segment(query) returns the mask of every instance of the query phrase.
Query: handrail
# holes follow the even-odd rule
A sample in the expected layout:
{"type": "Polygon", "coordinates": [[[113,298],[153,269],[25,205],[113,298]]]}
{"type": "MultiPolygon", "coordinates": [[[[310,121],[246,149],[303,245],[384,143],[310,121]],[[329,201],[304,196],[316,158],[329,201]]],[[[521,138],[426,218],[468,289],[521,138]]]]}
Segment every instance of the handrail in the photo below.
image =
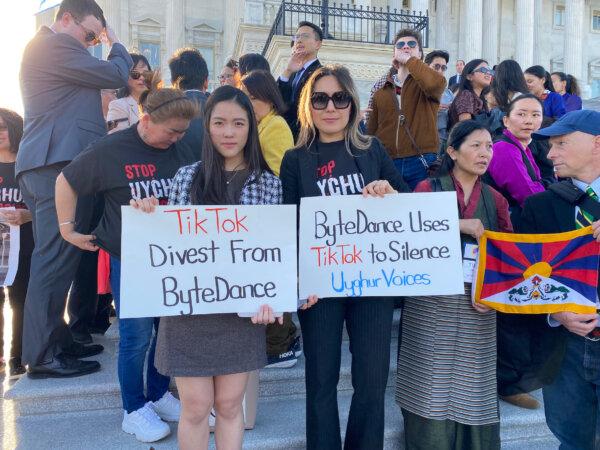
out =
{"type": "Polygon", "coordinates": [[[282,0],[262,52],[265,56],[274,35],[291,36],[295,35],[298,22],[305,20],[320,25],[327,39],[382,44],[391,44],[397,31],[404,28],[411,28],[422,33],[424,47],[428,47],[429,37],[429,20],[427,13],[405,10],[390,10],[389,5],[385,8],[366,7],[337,3],[330,4],[328,0],[319,1],[307,0],[282,0]]]}

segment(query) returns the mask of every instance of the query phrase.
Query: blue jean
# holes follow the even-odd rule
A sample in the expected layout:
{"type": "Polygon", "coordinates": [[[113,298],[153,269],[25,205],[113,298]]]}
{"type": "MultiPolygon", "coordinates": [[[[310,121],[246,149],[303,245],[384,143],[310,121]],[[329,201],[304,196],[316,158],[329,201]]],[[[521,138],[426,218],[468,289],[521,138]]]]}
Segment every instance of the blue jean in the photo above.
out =
{"type": "Polygon", "coordinates": [[[599,439],[599,433],[598,421],[599,417],[600,375],[600,342],[593,342],[582,337],[570,334],[564,359],[556,380],[551,384],[543,388],[546,419],[549,428],[559,441],[561,450],[592,450],[600,448],[596,443],[599,439]]]}
{"type": "MultiPolygon", "coordinates": [[[[398,158],[393,160],[396,167],[404,180],[409,186],[412,192],[418,183],[428,177],[427,169],[425,167],[420,156],[410,156],[412,157],[398,158]]],[[[436,160],[437,156],[435,153],[427,153],[422,156],[427,162],[429,164],[436,160]]]]}
{"type": "MultiPolygon", "coordinates": [[[[133,319],[119,319],[119,333],[118,376],[120,385],[123,408],[129,413],[139,409],[149,401],[157,401],[167,392],[171,378],[159,374],[154,365],[156,342],[156,335],[152,331],[158,332],[159,318],[135,318],[133,319]],[[147,394],[144,396],[144,363],[148,352],[148,360],[146,372],[147,386],[147,394]]],[[[120,286],[121,264],[119,259],[111,257],[111,263],[110,282],[118,317],[120,309],[120,286]]]]}

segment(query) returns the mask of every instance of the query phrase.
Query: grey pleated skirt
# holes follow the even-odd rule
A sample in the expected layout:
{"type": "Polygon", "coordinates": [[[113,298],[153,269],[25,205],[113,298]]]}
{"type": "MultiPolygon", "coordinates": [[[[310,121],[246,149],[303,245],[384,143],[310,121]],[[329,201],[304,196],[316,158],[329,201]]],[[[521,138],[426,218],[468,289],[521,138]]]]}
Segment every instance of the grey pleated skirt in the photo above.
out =
{"type": "Polygon", "coordinates": [[[242,318],[235,314],[215,314],[211,315],[177,316],[160,318],[155,359],[155,366],[161,374],[173,377],[204,377],[247,372],[262,368],[267,364],[265,326],[252,324],[250,318],[242,318]]]}

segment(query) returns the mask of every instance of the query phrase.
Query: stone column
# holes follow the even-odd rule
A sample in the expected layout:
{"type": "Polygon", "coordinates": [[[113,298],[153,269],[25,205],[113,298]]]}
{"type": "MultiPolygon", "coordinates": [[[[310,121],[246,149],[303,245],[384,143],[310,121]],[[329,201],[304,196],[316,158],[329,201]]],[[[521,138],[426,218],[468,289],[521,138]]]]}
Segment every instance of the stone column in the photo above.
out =
{"type": "MultiPolygon", "coordinates": [[[[446,31],[449,26],[449,22],[448,19],[450,15],[450,2],[446,1],[438,1],[437,5],[435,23],[435,45],[436,49],[441,49],[449,51],[450,42],[448,42],[447,35],[446,31]]],[[[453,57],[456,55],[450,55],[453,57]]]]}
{"type": "Polygon", "coordinates": [[[484,30],[483,35],[482,55],[483,59],[487,60],[490,66],[492,66],[498,63],[498,50],[499,28],[499,9],[497,0],[485,0],[483,3],[483,23],[482,30],[484,30]]]}
{"type": "Polygon", "coordinates": [[[515,59],[521,66],[523,70],[533,65],[534,33],[535,0],[515,0],[515,12],[516,18],[515,35],[517,38],[517,44],[515,48],[515,59]]]}
{"type": "Polygon", "coordinates": [[[185,45],[185,0],[169,0],[166,4],[166,37],[166,51],[164,60],[162,63],[162,75],[165,82],[170,81],[170,74],[168,68],[168,61],[175,51],[185,45]]]}
{"type": "Polygon", "coordinates": [[[566,2],[565,33],[564,62],[564,72],[571,74],[576,78],[583,81],[584,74],[582,69],[584,37],[584,29],[589,25],[584,22],[585,4],[585,0],[571,0],[566,2]]]}
{"type": "MultiPolygon", "coordinates": [[[[548,40],[546,34],[548,30],[544,26],[543,18],[545,13],[544,6],[544,0],[535,0],[534,27],[534,41],[533,64],[542,65],[550,59],[550,57],[545,58],[544,55],[546,54],[545,50],[546,46],[545,44],[548,40]]],[[[523,70],[527,69],[523,66],[523,70]]]]}
{"type": "Polygon", "coordinates": [[[411,3],[411,11],[414,11],[418,13],[422,13],[422,15],[426,15],[429,9],[429,1],[427,0],[412,0],[411,3]]]}
{"type": "Polygon", "coordinates": [[[482,37],[483,23],[482,19],[483,9],[483,0],[463,0],[461,7],[461,16],[459,36],[461,36],[461,42],[459,46],[459,54],[455,56],[458,59],[463,59],[467,62],[473,59],[482,57],[482,37]]]}

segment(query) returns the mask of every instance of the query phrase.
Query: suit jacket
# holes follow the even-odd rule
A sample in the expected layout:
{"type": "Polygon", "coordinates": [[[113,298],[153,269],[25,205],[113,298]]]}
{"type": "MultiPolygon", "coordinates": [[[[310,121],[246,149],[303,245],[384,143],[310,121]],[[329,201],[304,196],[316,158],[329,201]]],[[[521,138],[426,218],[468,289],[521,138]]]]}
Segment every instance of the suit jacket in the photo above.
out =
{"type": "Polygon", "coordinates": [[[93,57],[75,38],[63,33],[56,33],[47,27],[42,27],[25,48],[21,65],[20,80],[24,109],[24,132],[16,162],[16,174],[29,170],[71,160],[81,152],[93,141],[106,134],[106,127],[102,111],[100,89],[109,88],[115,89],[126,86],[133,62],[124,46],[117,43],[113,45],[107,62],[93,57]]]}
{"type": "Polygon", "coordinates": [[[455,75],[450,78],[448,83],[448,87],[451,87],[457,84],[458,84],[459,80],[458,79],[458,75],[455,75]]]}
{"type": "Polygon", "coordinates": [[[293,82],[296,75],[296,71],[292,74],[287,82],[278,79],[278,86],[284,101],[288,109],[283,116],[290,128],[294,137],[294,141],[297,137],[299,132],[298,113],[298,103],[302,89],[313,72],[322,66],[318,59],[307,67],[302,76],[295,91],[293,89],[293,82]]]}
{"type": "Polygon", "coordinates": [[[197,156],[199,161],[201,158],[201,147],[204,133],[203,112],[207,100],[210,94],[196,90],[186,90],[185,93],[187,98],[197,102],[200,108],[200,115],[196,118],[192,120],[189,127],[181,141],[190,147],[197,156]]]}
{"type": "MultiPolygon", "coordinates": [[[[304,197],[311,197],[320,196],[317,181],[318,155],[315,142],[309,149],[301,147],[290,150],[285,153],[281,166],[280,177],[283,189],[283,203],[300,205],[300,199],[304,197]]],[[[410,192],[409,188],[403,179],[383,146],[375,137],[371,146],[368,150],[360,150],[352,149],[358,169],[363,176],[365,185],[376,180],[388,180],[393,188],[400,192],[410,192]]]]}
{"type": "MultiPolygon", "coordinates": [[[[529,197],[525,200],[520,221],[515,232],[537,234],[556,233],[576,230],[575,217],[575,206],[563,199],[552,191],[548,190],[529,197]]],[[[539,368],[539,379],[545,384],[551,383],[558,373],[566,349],[566,339],[571,333],[562,326],[552,328],[547,324],[547,315],[537,315],[535,321],[532,325],[537,332],[535,336],[537,341],[533,346],[543,353],[538,360],[544,361],[539,368]]]]}
{"type": "Polygon", "coordinates": [[[124,119],[128,120],[118,122],[115,128],[110,130],[109,134],[128,128],[139,121],[139,105],[133,97],[129,95],[126,97],[114,100],[110,102],[107,114],[106,121],[124,119]]]}

